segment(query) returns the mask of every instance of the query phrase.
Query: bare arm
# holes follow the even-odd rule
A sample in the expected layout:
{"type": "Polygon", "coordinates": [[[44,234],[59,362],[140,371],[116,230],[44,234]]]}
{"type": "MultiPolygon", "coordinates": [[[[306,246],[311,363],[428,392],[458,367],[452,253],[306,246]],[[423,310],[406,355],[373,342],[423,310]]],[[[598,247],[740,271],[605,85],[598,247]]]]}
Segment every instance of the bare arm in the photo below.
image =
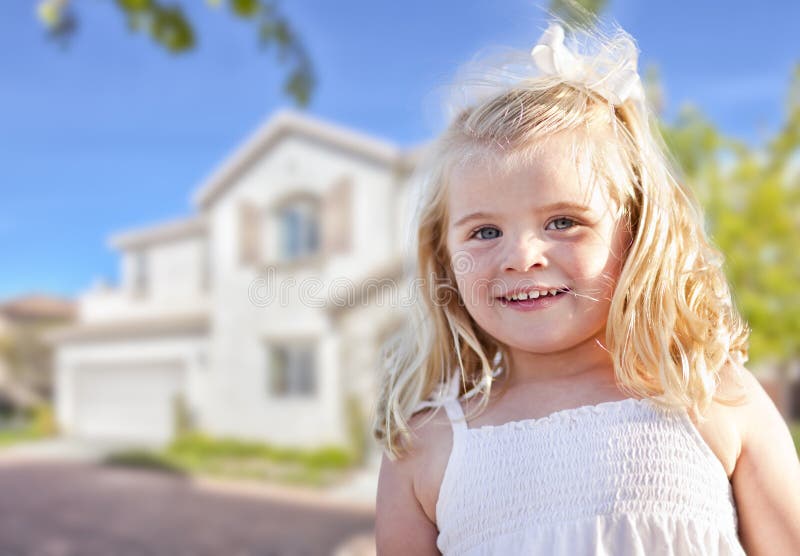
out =
{"type": "Polygon", "coordinates": [[[407,555],[411,554],[423,556],[440,554],[436,546],[438,531],[435,524],[428,519],[414,491],[414,460],[412,456],[392,462],[384,455],[381,466],[378,485],[376,508],[376,536],[377,552],[379,556],[407,555]]]}
{"type": "Polygon", "coordinates": [[[769,555],[794,555],[800,553],[800,464],[787,426],[774,404],[753,375],[745,370],[744,372],[748,401],[742,408],[742,450],[731,478],[739,516],[739,535],[747,554],[752,556],[769,555]]]}

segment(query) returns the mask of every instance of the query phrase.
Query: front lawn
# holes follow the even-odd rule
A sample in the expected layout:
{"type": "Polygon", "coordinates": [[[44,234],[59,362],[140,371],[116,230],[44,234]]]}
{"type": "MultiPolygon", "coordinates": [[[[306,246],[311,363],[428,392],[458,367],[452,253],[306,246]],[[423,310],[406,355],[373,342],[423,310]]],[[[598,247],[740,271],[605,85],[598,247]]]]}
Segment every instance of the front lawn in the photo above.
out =
{"type": "Polygon", "coordinates": [[[216,439],[200,434],[189,434],[181,437],[165,449],[160,451],[133,450],[114,454],[107,459],[107,463],[149,468],[172,472],[261,480],[273,482],[319,486],[331,484],[344,475],[355,463],[356,458],[343,448],[330,447],[313,450],[305,450],[275,447],[265,444],[228,439],[216,439]]]}
{"type": "Polygon", "coordinates": [[[30,425],[13,425],[0,427],[0,448],[4,448],[18,443],[32,441],[44,438],[48,436],[36,428],[30,425]]]}
{"type": "Polygon", "coordinates": [[[41,405],[27,413],[0,419],[0,449],[19,443],[33,441],[50,437],[56,434],[57,430],[51,408],[47,405],[41,405]]]}

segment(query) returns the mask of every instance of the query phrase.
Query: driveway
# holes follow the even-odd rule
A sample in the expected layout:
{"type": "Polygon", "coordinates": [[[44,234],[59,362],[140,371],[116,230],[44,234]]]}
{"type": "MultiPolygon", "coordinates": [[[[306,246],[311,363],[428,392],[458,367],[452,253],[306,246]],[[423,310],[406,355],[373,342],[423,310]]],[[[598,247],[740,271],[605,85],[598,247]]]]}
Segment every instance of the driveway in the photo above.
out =
{"type": "Polygon", "coordinates": [[[351,554],[355,556],[370,552],[370,536],[374,528],[374,516],[370,510],[315,501],[313,495],[295,496],[288,490],[263,490],[192,481],[181,476],[148,471],[111,467],[85,462],[27,461],[10,459],[0,463],[0,555],[5,556],[134,556],[152,555],[199,556],[269,556],[351,554]],[[363,550],[347,551],[343,547],[360,545],[363,550]]]}
{"type": "Polygon", "coordinates": [[[100,462],[107,456],[116,452],[130,449],[149,448],[145,445],[135,445],[128,443],[122,443],[91,441],[65,437],[55,437],[21,443],[3,448],[0,454],[3,461],[13,458],[23,460],[33,459],[38,460],[66,461],[81,462],[100,462]]]}

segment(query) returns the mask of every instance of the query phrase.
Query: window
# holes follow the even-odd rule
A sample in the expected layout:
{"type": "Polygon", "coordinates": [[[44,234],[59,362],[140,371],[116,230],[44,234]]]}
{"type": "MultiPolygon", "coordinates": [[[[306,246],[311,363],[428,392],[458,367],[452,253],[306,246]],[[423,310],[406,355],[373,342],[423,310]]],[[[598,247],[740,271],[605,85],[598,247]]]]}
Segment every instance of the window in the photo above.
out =
{"type": "Polygon", "coordinates": [[[316,253],[319,249],[318,203],[310,199],[301,199],[285,205],[280,209],[278,220],[279,225],[280,249],[281,258],[290,260],[305,257],[316,253]]]}
{"type": "Polygon", "coordinates": [[[316,357],[314,344],[308,343],[293,343],[291,344],[279,344],[268,346],[268,355],[269,367],[267,371],[269,392],[276,396],[313,396],[316,391],[316,357]]]}

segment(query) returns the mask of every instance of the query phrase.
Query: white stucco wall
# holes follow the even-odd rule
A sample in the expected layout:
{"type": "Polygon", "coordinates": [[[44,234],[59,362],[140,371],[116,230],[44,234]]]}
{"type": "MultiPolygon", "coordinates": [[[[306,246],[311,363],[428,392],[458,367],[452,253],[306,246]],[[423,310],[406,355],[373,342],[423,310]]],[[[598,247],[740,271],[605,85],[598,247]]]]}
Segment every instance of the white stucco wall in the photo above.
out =
{"type": "Polygon", "coordinates": [[[214,272],[212,362],[216,395],[209,401],[210,425],[215,433],[259,438],[276,443],[311,446],[346,443],[340,358],[341,340],[324,306],[326,286],[334,279],[357,280],[376,265],[393,258],[394,212],[392,197],[396,188],[390,169],[307,138],[290,135],[282,139],[214,204],[209,220],[214,272]],[[267,211],[273,204],[298,191],[311,192],[322,196],[344,178],[352,184],[352,234],[350,251],[332,256],[317,265],[284,267],[279,264],[272,270],[242,266],[239,259],[239,208],[244,200],[267,211]],[[268,367],[265,347],[268,343],[292,338],[316,338],[318,342],[317,395],[311,398],[274,398],[267,390],[268,367]],[[273,300],[260,306],[249,299],[249,292],[260,274],[272,287],[273,300]],[[322,282],[322,287],[311,300],[301,298],[304,293],[302,286],[322,282]]]}
{"type": "MultiPolygon", "coordinates": [[[[147,257],[148,287],[145,295],[154,301],[164,303],[177,298],[196,298],[204,295],[202,272],[204,265],[206,239],[202,236],[151,245],[145,250],[147,257]]],[[[126,252],[125,259],[129,256],[126,252]]]]}
{"type": "Polygon", "coordinates": [[[152,318],[177,314],[194,314],[206,312],[209,306],[209,296],[206,288],[207,280],[203,275],[207,264],[207,238],[200,235],[151,244],[140,248],[145,255],[147,278],[146,290],[140,294],[135,291],[133,282],[136,255],[130,251],[122,252],[120,263],[120,284],[118,288],[101,288],[90,290],[81,296],[79,306],[79,317],[81,322],[88,323],[116,320],[152,318]]]}

